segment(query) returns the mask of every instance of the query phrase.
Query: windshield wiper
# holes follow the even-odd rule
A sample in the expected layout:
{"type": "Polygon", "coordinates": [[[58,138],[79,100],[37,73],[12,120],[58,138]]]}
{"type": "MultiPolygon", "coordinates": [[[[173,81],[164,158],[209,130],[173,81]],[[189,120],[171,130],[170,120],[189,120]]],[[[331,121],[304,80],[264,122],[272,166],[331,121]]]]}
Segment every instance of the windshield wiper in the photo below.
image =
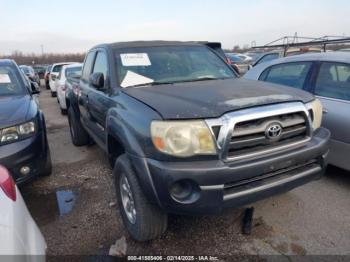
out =
{"type": "Polygon", "coordinates": [[[169,82],[156,82],[140,84],[135,85],[127,86],[127,88],[147,86],[165,85],[178,84],[176,83],[194,82],[202,81],[213,80],[219,80],[230,79],[227,77],[220,78],[212,77],[203,77],[194,79],[187,80],[175,81],[169,82]]]}
{"type": "Polygon", "coordinates": [[[139,84],[128,86],[126,88],[139,87],[146,86],[144,87],[149,86],[164,85],[162,84],[167,85],[174,84],[174,82],[153,82],[149,83],[139,84]]]}
{"type": "Polygon", "coordinates": [[[215,80],[219,80],[230,79],[227,77],[220,78],[212,77],[202,77],[198,78],[189,80],[178,81],[181,82],[195,82],[202,81],[215,80]]]}

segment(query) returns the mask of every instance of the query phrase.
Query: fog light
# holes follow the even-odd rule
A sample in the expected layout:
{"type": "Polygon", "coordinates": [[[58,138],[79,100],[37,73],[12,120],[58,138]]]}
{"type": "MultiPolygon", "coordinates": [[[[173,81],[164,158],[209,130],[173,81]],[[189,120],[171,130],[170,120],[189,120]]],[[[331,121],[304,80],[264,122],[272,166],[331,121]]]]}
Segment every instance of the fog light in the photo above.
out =
{"type": "Polygon", "coordinates": [[[173,199],[178,202],[183,203],[192,203],[198,200],[199,196],[200,189],[196,183],[190,180],[182,180],[175,182],[170,188],[170,194],[173,199]]]}
{"type": "Polygon", "coordinates": [[[20,169],[20,173],[23,175],[28,175],[30,173],[31,169],[27,166],[24,166],[20,169]]]}

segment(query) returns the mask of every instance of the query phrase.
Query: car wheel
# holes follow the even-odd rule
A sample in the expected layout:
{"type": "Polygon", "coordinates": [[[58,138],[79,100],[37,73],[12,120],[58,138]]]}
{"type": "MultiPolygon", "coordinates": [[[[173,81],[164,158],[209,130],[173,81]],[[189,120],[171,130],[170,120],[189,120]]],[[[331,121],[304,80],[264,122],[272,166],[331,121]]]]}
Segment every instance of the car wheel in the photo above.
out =
{"type": "Polygon", "coordinates": [[[157,206],[149,203],[141,188],[137,178],[126,155],[124,154],[117,159],[113,172],[118,203],[123,222],[131,236],[138,241],[146,241],[154,239],[158,237],[166,231],[168,218],[167,214],[157,206]]]}
{"type": "Polygon", "coordinates": [[[50,176],[52,172],[52,163],[50,149],[48,145],[47,154],[45,167],[41,175],[44,176],[50,176]]]}
{"type": "Polygon", "coordinates": [[[60,108],[62,116],[63,115],[67,115],[67,109],[60,108]]]}
{"type": "Polygon", "coordinates": [[[89,144],[89,136],[88,134],[80,122],[80,120],[76,115],[72,107],[69,107],[68,112],[68,119],[70,130],[70,131],[72,142],[75,146],[83,146],[89,144]]]}

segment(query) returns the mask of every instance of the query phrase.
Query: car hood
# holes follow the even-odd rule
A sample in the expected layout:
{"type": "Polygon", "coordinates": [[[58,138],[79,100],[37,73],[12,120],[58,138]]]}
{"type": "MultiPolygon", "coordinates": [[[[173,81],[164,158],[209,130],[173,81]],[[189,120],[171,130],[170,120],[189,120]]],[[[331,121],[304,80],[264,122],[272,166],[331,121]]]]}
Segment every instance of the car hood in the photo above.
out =
{"type": "Polygon", "coordinates": [[[28,120],[27,118],[30,105],[32,99],[29,95],[25,95],[23,96],[12,96],[0,97],[0,128],[7,127],[22,123],[28,120]]]}
{"type": "Polygon", "coordinates": [[[305,103],[313,100],[313,96],[307,92],[279,85],[264,82],[240,79],[227,79],[225,80],[214,80],[195,82],[178,83],[174,84],[166,85],[148,86],[123,89],[123,92],[135,98],[149,106],[155,110],[165,119],[182,119],[211,118],[218,117],[229,111],[233,111],[245,108],[263,105],[285,102],[300,101],[305,103]]]}

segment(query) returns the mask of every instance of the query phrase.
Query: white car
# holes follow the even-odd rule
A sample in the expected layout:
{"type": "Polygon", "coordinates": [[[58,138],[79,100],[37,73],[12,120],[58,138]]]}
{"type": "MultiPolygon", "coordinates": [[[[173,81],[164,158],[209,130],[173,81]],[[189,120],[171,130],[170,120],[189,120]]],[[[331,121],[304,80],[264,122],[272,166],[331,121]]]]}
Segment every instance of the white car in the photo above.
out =
{"type": "Polygon", "coordinates": [[[81,75],[82,65],[81,63],[77,63],[75,64],[63,65],[57,77],[55,82],[55,86],[57,94],[57,99],[60,106],[61,112],[62,114],[66,114],[67,107],[66,104],[65,94],[66,90],[66,81],[69,76],[77,75],[81,75]]]}
{"type": "Polygon", "coordinates": [[[7,169],[0,165],[0,244],[0,257],[5,255],[9,257],[8,261],[12,261],[11,257],[14,257],[13,261],[45,261],[45,258],[47,246],[44,238],[29,212],[17,187],[7,169]],[[15,260],[20,256],[21,260],[15,260]]]}
{"type": "Polygon", "coordinates": [[[56,96],[57,92],[56,88],[55,81],[63,65],[73,64],[75,62],[64,62],[62,63],[56,63],[52,65],[50,72],[49,81],[49,85],[51,92],[51,96],[54,97],[56,96]]]}

